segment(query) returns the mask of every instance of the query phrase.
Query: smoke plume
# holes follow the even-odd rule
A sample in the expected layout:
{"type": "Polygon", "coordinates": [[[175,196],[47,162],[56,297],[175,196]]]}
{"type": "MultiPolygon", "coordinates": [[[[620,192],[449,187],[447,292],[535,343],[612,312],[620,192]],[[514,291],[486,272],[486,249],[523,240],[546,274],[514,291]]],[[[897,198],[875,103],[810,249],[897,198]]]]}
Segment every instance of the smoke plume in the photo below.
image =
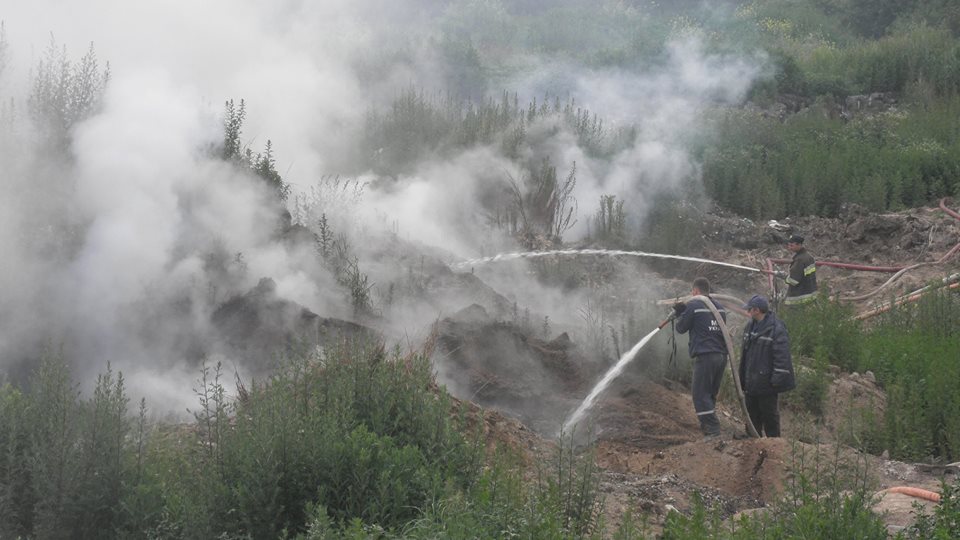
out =
{"type": "MultiPolygon", "coordinates": [[[[398,336],[420,331],[433,320],[472,301],[460,293],[427,301],[393,294],[393,285],[413,287],[434,261],[474,257],[520,246],[497,220],[497,205],[509,200],[509,180],[522,181],[529,165],[548,159],[561,179],[576,166],[575,216],[563,239],[583,240],[601,194],[624,200],[633,220],[642,220],[654,195],[695,185],[699,168],[688,149],[705,107],[740,102],[763,66],[757,58],[711,53],[696,35],[677,35],[667,44],[664,62],[645,66],[587,67],[579,59],[529,53],[481,82],[471,64],[490,38],[449,34],[472,8],[503,29],[504,43],[518,43],[511,16],[523,10],[508,3],[401,1],[145,1],[133,3],[93,0],[78,11],[53,0],[36,0],[3,8],[7,47],[0,85],[0,133],[0,248],[6,256],[0,268],[0,365],[17,375],[47,348],[61,346],[84,377],[109,363],[126,371],[136,390],[153,393],[172,408],[179,409],[195,365],[218,338],[211,327],[211,315],[231,297],[247,292],[266,276],[276,282],[276,295],[325,317],[358,318],[339,276],[319,259],[314,245],[281,239],[289,228],[275,194],[248,169],[221,158],[224,101],[243,99],[247,109],[241,142],[256,154],[271,140],[276,168],[293,190],[285,205],[295,221],[315,235],[322,215],[367,275],[380,324],[398,336]],[[522,105],[532,100],[569,102],[602,119],[610,140],[600,153],[555,115],[525,122],[526,143],[510,156],[499,142],[421,151],[408,168],[388,175],[375,169],[373,155],[359,155],[373,114],[387,114],[396,98],[411,89],[431,95],[497,101],[505,91],[522,105]],[[92,42],[99,74],[109,65],[109,79],[99,103],[67,130],[59,147],[35,121],[37,66],[50,51],[64,50],[75,67],[92,42]],[[392,253],[397,241],[430,258],[429,264],[392,253]],[[632,130],[627,144],[613,143],[620,130],[632,130]]],[[[556,286],[538,283],[523,266],[482,274],[506,302],[536,303],[534,313],[571,326],[579,322],[569,303],[588,301],[556,286]]]]}

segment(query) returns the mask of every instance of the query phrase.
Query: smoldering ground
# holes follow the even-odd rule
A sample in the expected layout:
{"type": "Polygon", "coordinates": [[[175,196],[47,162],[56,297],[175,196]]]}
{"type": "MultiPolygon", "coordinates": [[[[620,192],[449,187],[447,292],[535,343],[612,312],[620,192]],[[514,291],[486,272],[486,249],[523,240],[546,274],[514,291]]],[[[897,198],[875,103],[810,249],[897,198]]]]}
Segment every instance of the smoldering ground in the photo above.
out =
{"type": "MultiPolygon", "coordinates": [[[[476,15],[513,27],[517,7],[509,3],[431,2],[302,2],[124,3],[99,0],[69,14],[56,2],[38,1],[4,9],[8,63],[0,76],[0,98],[15,105],[3,116],[2,247],[0,357],[5,367],[30,365],[46,347],[61,348],[85,381],[111,361],[135,387],[141,374],[164,407],[182,410],[199,357],[221,351],[211,315],[230,298],[250,291],[264,276],[274,279],[277,296],[325,317],[358,320],[386,331],[389,339],[412,341],[439,318],[479,300],[491,311],[528,310],[564,329],[584,325],[578,311],[592,294],[542,280],[523,265],[487,268],[470,278],[457,277],[441,263],[520,248],[513,232],[496,222],[496,213],[511,204],[510,179],[522,186],[532,167],[547,158],[562,179],[575,167],[570,226],[562,231],[566,242],[585,238],[599,195],[612,194],[623,200],[632,219],[640,221],[657,193],[696,190],[699,168],[686,146],[704,107],[739,102],[763,66],[755,56],[711,53],[694,33],[672,37],[663,62],[653,66],[585,67],[578,59],[526,53],[519,61],[501,62],[497,75],[477,80],[470,55],[456,56],[463,38],[449,32],[476,15]],[[603,153],[592,150],[559,113],[522,122],[526,141],[508,156],[499,136],[467,147],[444,143],[418,147],[405,167],[390,175],[376,169],[372,153],[392,151],[379,146],[362,155],[372,112],[389,116],[393,100],[410,88],[496,100],[506,91],[522,104],[547,95],[605,119],[609,139],[603,153]],[[284,241],[282,209],[269,188],[248,171],[218,157],[223,138],[223,101],[245,98],[244,145],[259,153],[270,138],[278,170],[293,189],[285,204],[299,225],[318,235],[320,216],[349,250],[348,258],[368,277],[370,312],[358,314],[342,281],[317,256],[314,244],[284,241]],[[63,46],[74,66],[93,41],[99,74],[111,63],[102,101],[65,133],[66,147],[52,149],[30,112],[37,67],[51,48],[57,55],[63,46]],[[629,139],[615,139],[620,127],[633,130],[629,139]]],[[[490,37],[477,35],[475,44],[484,52],[490,37]]]]}

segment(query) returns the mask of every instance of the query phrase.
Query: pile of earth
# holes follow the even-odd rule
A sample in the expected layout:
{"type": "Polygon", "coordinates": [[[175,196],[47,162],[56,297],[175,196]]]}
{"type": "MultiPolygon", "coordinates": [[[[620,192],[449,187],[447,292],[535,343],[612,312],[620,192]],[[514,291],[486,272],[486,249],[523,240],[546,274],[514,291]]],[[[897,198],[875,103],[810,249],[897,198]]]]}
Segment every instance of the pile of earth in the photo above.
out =
{"type": "Polygon", "coordinates": [[[239,362],[254,374],[263,374],[274,368],[277,354],[281,352],[296,353],[321,347],[334,347],[345,341],[359,340],[364,341],[378,340],[379,336],[372,330],[353,322],[332,318],[324,318],[296,303],[277,296],[275,282],[269,278],[262,278],[257,285],[245,294],[234,296],[219,307],[211,317],[212,324],[218,335],[215,351],[239,362]]]}
{"type": "MultiPolygon", "coordinates": [[[[436,348],[433,357],[439,381],[456,396],[515,417],[529,428],[550,438],[558,434],[567,417],[580,403],[611,364],[572,341],[568,334],[562,333],[549,341],[538,339],[512,323],[494,320],[480,305],[473,305],[438,323],[436,348]]],[[[693,440],[699,437],[698,425],[687,396],[672,391],[646,377],[640,369],[631,369],[613,382],[603,396],[602,407],[599,403],[583,423],[591,425],[589,438],[613,441],[628,441],[634,448],[660,448],[693,440]]]]}

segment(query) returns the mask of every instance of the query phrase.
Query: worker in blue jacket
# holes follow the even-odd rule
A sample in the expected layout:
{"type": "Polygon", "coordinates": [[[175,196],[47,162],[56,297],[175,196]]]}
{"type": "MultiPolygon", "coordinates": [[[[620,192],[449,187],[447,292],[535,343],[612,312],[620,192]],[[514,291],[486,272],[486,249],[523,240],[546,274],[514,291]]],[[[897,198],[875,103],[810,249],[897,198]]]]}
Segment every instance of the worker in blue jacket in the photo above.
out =
{"type": "MultiPolygon", "coordinates": [[[[693,361],[692,395],[695,411],[705,438],[714,438],[720,436],[720,424],[715,412],[715,405],[727,359],[727,348],[722,331],[711,309],[702,300],[692,300],[686,304],[679,302],[674,305],[677,320],[675,328],[680,334],[689,332],[689,353],[693,361]]],[[[707,278],[699,277],[693,281],[692,296],[707,296],[726,322],[726,309],[710,297],[711,287],[707,278]]]]}
{"type": "Polygon", "coordinates": [[[769,308],[769,304],[766,298],[756,294],[742,308],[747,310],[751,318],[744,330],[739,373],[745,396],[747,411],[758,434],[768,437],[780,437],[780,423],[778,407],[778,394],[795,388],[795,378],[790,351],[789,336],[785,325],[769,308]]]}

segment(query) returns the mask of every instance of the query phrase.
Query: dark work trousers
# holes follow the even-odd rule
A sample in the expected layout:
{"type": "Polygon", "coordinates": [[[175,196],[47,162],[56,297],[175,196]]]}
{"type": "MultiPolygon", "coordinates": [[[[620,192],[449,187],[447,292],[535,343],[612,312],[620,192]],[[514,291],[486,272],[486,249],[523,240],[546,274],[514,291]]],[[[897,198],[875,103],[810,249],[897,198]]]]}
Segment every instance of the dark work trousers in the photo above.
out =
{"type": "Polygon", "coordinates": [[[778,407],[778,394],[764,395],[757,396],[746,394],[745,399],[747,409],[752,422],[759,435],[769,437],[780,437],[780,423],[778,407]]]}
{"type": "Polygon", "coordinates": [[[723,373],[727,359],[726,355],[718,353],[711,353],[698,356],[694,358],[692,389],[692,394],[694,406],[702,432],[706,435],[720,435],[720,424],[715,412],[716,399],[721,384],[723,373]]]}

